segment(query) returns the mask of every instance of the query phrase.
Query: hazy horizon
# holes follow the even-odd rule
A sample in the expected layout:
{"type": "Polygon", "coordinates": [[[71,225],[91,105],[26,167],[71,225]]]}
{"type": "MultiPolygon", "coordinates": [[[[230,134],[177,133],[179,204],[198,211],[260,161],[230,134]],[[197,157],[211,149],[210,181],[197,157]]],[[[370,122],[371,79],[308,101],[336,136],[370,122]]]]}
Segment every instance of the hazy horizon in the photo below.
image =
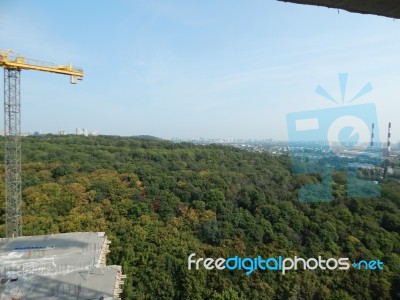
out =
{"type": "Polygon", "coordinates": [[[74,1],[66,3],[4,0],[0,5],[0,49],[13,49],[25,57],[62,64],[70,62],[84,69],[86,78],[76,85],[70,85],[68,77],[32,71],[21,72],[22,131],[56,132],[62,129],[74,134],[76,128],[86,128],[101,134],[126,136],[139,135],[186,138],[190,137],[287,140],[286,114],[295,112],[331,108],[336,105],[315,93],[316,86],[321,85],[334,97],[341,99],[337,73],[349,73],[345,99],[351,99],[366,83],[371,83],[373,90],[352,104],[376,103],[381,142],[386,140],[387,123],[392,121],[392,143],[400,141],[400,124],[397,113],[400,76],[399,72],[400,30],[398,21],[378,16],[355,14],[340,10],[292,4],[275,1],[247,3],[217,2],[205,1],[194,3],[179,1],[122,1],[111,4],[103,0],[95,3],[74,1]]]}

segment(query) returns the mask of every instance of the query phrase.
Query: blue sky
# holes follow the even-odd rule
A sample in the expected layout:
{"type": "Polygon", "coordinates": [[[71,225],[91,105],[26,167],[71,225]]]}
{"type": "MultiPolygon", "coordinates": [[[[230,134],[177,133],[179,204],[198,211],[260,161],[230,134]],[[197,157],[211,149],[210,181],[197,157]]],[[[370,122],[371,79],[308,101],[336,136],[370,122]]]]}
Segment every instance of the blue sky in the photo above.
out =
{"type": "Polygon", "coordinates": [[[381,136],[385,136],[387,122],[391,121],[394,141],[400,140],[399,104],[400,100],[400,21],[376,16],[355,14],[331,9],[270,1],[153,1],[149,0],[131,1],[68,1],[0,0],[0,48],[14,50],[27,57],[62,64],[70,62],[85,69],[85,79],[76,85],[69,85],[69,77],[31,71],[22,71],[22,131],[56,132],[62,129],[72,133],[77,128],[86,128],[104,134],[131,135],[148,134],[161,137],[254,138],[269,138],[287,140],[286,113],[329,108],[335,105],[314,92],[319,83],[335,97],[339,97],[338,73],[349,73],[347,95],[352,96],[369,81],[373,87],[373,91],[359,99],[358,104],[374,102],[377,107],[381,136]]]}

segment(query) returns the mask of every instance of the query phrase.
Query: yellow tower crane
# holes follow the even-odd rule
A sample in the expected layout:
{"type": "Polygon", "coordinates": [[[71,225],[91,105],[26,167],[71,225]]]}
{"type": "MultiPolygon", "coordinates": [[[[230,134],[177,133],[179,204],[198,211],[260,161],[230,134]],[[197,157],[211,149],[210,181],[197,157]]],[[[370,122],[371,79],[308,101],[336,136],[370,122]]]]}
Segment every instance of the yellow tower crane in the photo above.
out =
{"type": "Polygon", "coordinates": [[[17,237],[22,235],[21,204],[21,113],[20,90],[20,72],[22,69],[27,70],[33,70],[61,74],[70,76],[70,83],[75,84],[78,80],[82,80],[84,75],[83,70],[72,66],[71,64],[67,65],[56,65],[51,63],[29,59],[21,56],[10,50],[0,50],[0,67],[4,67],[4,126],[5,148],[5,162],[6,202],[6,237],[17,237]]]}

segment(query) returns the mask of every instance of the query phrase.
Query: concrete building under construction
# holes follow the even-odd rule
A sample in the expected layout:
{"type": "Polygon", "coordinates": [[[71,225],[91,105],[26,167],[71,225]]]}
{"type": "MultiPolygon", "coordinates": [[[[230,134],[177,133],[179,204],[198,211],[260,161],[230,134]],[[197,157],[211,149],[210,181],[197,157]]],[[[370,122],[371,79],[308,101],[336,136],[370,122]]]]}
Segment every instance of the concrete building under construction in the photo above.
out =
{"type": "Polygon", "coordinates": [[[120,299],[121,287],[125,277],[122,273],[121,266],[114,265],[106,266],[106,256],[109,251],[110,242],[103,232],[84,232],[80,233],[69,233],[11,238],[0,238],[0,299],[107,299],[120,299]]]}

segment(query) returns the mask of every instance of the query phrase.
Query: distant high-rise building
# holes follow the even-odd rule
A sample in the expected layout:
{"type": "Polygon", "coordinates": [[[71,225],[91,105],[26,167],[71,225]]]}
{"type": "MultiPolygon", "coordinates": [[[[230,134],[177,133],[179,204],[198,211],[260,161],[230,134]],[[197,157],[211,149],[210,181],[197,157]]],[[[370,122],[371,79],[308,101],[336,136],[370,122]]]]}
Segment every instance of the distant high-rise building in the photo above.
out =
{"type": "Polygon", "coordinates": [[[388,127],[388,132],[387,147],[387,154],[388,158],[390,156],[391,148],[391,140],[390,142],[391,134],[391,122],[389,122],[388,127]]]}
{"type": "Polygon", "coordinates": [[[372,123],[371,134],[371,139],[370,146],[373,147],[374,145],[374,123],[372,123]]]}

